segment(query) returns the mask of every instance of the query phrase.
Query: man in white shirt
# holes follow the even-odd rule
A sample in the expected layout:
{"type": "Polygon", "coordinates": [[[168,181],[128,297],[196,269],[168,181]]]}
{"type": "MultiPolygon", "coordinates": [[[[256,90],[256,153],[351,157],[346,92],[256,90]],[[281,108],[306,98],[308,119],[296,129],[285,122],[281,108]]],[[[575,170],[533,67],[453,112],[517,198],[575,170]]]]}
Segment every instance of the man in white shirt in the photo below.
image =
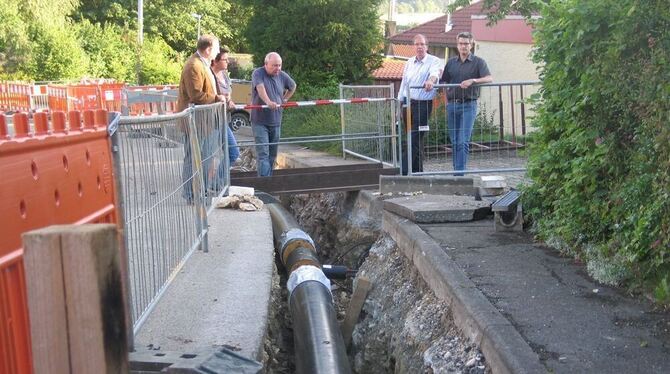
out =
{"type": "MultiPolygon", "coordinates": [[[[428,44],[425,35],[417,34],[413,40],[416,56],[409,59],[404,66],[402,79],[398,95],[398,99],[403,106],[402,114],[403,122],[407,124],[406,111],[408,88],[409,88],[409,102],[411,112],[412,160],[412,172],[423,172],[423,140],[425,133],[429,130],[428,120],[432,112],[433,100],[435,93],[432,86],[437,83],[442,73],[442,62],[438,57],[428,54],[428,44]],[[408,87],[422,87],[423,88],[412,88],[408,87]]],[[[403,157],[401,167],[401,174],[408,175],[408,169],[406,139],[403,143],[403,157]]]]}

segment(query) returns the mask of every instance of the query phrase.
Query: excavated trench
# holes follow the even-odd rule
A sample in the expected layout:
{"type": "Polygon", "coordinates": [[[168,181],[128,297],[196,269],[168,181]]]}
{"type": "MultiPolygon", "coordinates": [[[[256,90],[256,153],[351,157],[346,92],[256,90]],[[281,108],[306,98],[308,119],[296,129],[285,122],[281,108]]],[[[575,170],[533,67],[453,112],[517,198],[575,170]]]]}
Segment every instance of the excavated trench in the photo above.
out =
{"type": "MultiPolygon", "coordinates": [[[[294,216],[296,220],[315,241],[322,264],[341,265],[357,270],[357,278],[342,280],[332,280],[332,292],[339,322],[343,321],[358,277],[365,276],[372,284],[352,336],[351,346],[348,353],[352,371],[356,373],[482,373],[491,372],[483,356],[477,347],[469,342],[455,326],[449,307],[436,297],[391,238],[381,232],[381,212],[368,213],[367,204],[358,192],[300,195],[284,197],[281,202],[294,216]]],[[[293,332],[287,304],[286,274],[277,258],[273,280],[272,307],[263,360],[268,373],[295,373],[293,332]]]]}

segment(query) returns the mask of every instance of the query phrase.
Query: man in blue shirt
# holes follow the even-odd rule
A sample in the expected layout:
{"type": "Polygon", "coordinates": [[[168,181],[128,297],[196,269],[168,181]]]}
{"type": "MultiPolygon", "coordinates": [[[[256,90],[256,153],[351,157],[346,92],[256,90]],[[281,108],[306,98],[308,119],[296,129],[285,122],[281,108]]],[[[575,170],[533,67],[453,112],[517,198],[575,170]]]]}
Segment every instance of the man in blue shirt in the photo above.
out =
{"type": "MultiPolygon", "coordinates": [[[[489,83],[493,80],[485,61],[471,53],[474,38],[470,32],[460,32],[457,37],[457,45],[459,56],[449,59],[446,65],[441,79],[443,83],[452,84],[459,84],[459,87],[450,87],[447,91],[447,117],[448,130],[452,145],[453,167],[455,172],[465,170],[469,153],[469,144],[474,123],[477,113],[477,101],[480,91],[476,84],[489,83]]],[[[463,175],[461,172],[453,175],[463,175]]]]}
{"type": "MultiPolygon", "coordinates": [[[[404,66],[402,79],[397,98],[403,107],[402,113],[403,123],[407,123],[406,113],[408,88],[409,93],[412,127],[411,131],[412,149],[412,172],[423,172],[423,140],[425,133],[429,131],[428,120],[432,111],[432,106],[435,93],[433,86],[438,80],[441,74],[442,62],[438,57],[428,54],[428,46],[426,37],[418,33],[413,40],[416,56],[409,59],[404,66]],[[422,88],[409,88],[410,87],[424,87],[422,88]]],[[[401,174],[408,175],[406,141],[402,141],[402,148],[403,156],[401,166],[401,174]]]]}
{"type": "Polygon", "coordinates": [[[278,144],[267,145],[269,143],[279,143],[282,112],[281,104],[287,101],[294,93],[296,89],[296,84],[290,76],[281,70],[282,66],[282,60],[279,54],[275,52],[270,52],[265,57],[263,67],[255,69],[252,74],[252,105],[267,105],[269,108],[252,110],[251,115],[252,129],[256,144],[257,172],[259,176],[271,176],[277,154],[278,144]]]}

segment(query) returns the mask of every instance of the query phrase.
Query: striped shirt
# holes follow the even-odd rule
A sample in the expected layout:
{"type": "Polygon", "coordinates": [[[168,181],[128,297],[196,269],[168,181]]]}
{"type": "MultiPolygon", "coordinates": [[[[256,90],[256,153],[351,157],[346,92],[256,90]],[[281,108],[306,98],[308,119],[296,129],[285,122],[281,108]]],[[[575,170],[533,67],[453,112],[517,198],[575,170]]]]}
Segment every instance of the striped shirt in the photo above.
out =
{"type": "MultiPolygon", "coordinates": [[[[426,54],[422,60],[418,60],[414,57],[410,58],[405,64],[403,71],[403,75],[397,99],[404,103],[408,87],[412,87],[423,86],[429,77],[434,77],[437,81],[440,77],[443,64],[439,58],[430,54],[426,54]]],[[[435,90],[427,91],[423,88],[410,88],[410,99],[415,100],[432,100],[435,95],[435,90]]]]}

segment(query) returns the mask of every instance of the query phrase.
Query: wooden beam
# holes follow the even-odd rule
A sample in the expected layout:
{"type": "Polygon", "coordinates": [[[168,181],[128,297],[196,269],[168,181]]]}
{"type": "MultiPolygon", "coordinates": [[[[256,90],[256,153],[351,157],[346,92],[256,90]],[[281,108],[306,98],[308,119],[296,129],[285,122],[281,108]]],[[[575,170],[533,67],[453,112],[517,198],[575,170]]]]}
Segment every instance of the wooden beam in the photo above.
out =
{"type": "Polygon", "coordinates": [[[349,348],[353,332],[368,293],[371,287],[371,283],[368,278],[364,276],[360,276],[358,279],[356,289],[355,289],[349,304],[341,329],[345,345],[349,348]]]}
{"type": "Polygon", "coordinates": [[[125,300],[123,294],[116,226],[109,224],[57,226],[31,232],[24,235],[24,243],[26,250],[26,277],[29,281],[28,295],[30,310],[35,372],[90,373],[115,373],[128,372],[128,349],[125,300]],[[39,339],[45,335],[48,343],[41,343],[39,339]],[[45,295],[48,291],[54,295],[45,295]]]}
{"type": "Polygon", "coordinates": [[[29,232],[23,235],[25,276],[30,322],[30,328],[32,347],[33,369],[35,373],[70,373],[66,310],[65,303],[65,293],[63,279],[60,237],[62,226],[52,226],[47,228],[29,232]]]}

